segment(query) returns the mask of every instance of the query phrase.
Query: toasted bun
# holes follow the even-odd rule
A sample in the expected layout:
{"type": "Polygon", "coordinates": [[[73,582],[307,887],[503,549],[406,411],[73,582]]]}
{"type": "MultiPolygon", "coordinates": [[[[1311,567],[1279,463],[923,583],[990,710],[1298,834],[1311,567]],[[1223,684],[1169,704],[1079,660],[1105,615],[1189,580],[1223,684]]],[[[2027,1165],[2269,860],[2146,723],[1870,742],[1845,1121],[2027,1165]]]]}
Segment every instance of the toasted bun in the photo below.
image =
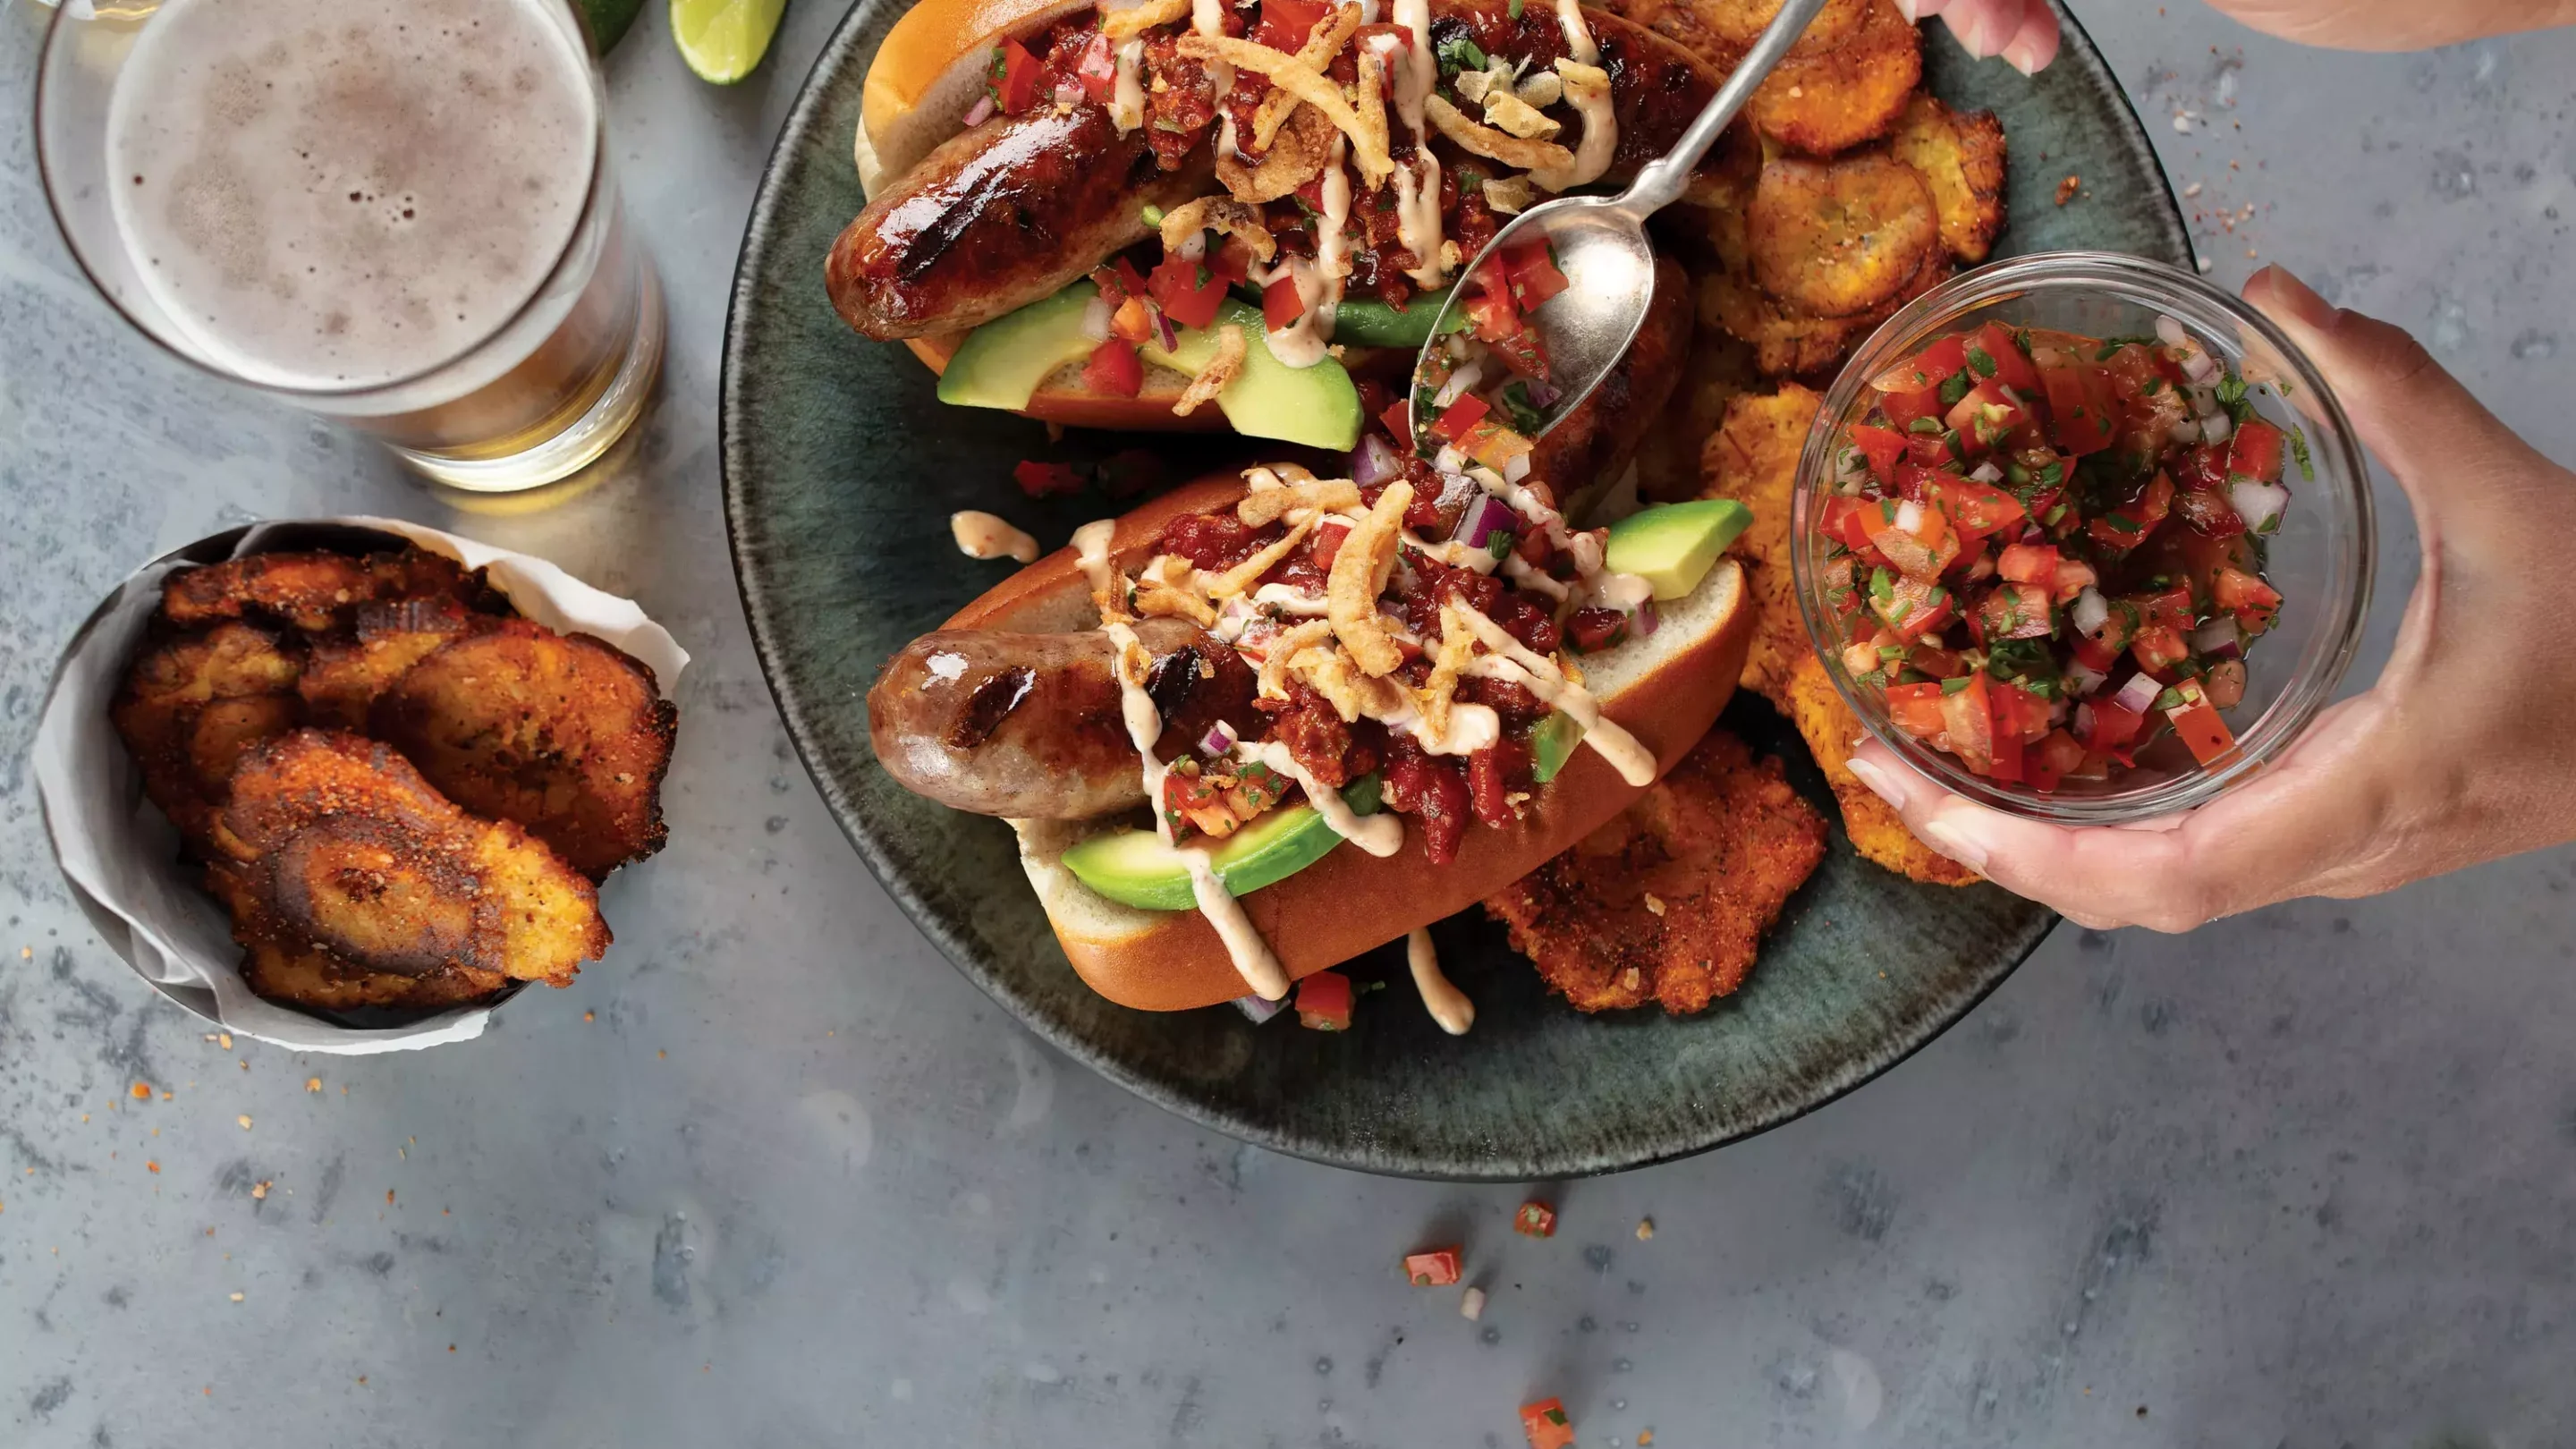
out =
{"type": "Polygon", "coordinates": [[[903,176],[941,143],[961,131],[963,118],[984,88],[993,47],[1004,38],[1027,35],[1065,16],[1092,8],[1092,0],[920,0],[887,32],[865,79],[855,155],[864,192],[873,197],[881,178],[903,176]]]}
{"type": "MultiPolygon", "coordinates": [[[[1469,828],[1452,863],[1433,868],[1409,827],[1405,850],[1388,860],[1338,848],[1308,869],[1244,898],[1245,909],[1293,979],[1327,968],[1482,900],[1590,833],[1642,795],[1595,752],[1579,747],[1556,779],[1536,790],[1527,819],[1515,829],[1469,828]]],[[[1115,1003],[1143,1010],[1186,1010],[1238,998],[1248,990],[1211,926],[1196,912],[1153,912],[1126,907],[1094,894],[1060,864],[1061,851],[1092,832],[1083,822],[1017,821],[1025,869],[1071,963],[1089,985],[1115,1003]]],[[[1662,607],[1654,635],[1581,659],[1586,683],[1609,717],[1629,729],[1667,770],[1704,735],[1733,693],[1751,635],[1752,615],[1741,570],[1733,561],[1721,561],[1692,595],[1662,607]]],[[[1078,563],[1069,548],[1030,565],[948,621],[949,626],[1062,632],[1097,624],[1078,563]]],[[[1182,487],[1119,520],[1111,555],[1123,570],[1145,563],[1170,518],[1222,506],[1244,491],[1239,477],[1220,475],[1182,487]]]]}

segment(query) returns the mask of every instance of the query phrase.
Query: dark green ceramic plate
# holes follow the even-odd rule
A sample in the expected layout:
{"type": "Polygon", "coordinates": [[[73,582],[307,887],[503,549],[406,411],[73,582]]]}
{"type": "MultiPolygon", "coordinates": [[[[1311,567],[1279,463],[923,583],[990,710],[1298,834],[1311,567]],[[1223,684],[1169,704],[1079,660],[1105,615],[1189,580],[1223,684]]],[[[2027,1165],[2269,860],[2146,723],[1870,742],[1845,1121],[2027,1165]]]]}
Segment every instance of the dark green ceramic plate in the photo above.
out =
{"type": "MultiPolygon", "coordinates": [[[[1071,973],[1017,868],[1011,832],[998,821],[948,811],[895,787],[872,758],[863,697],[883,659],[1000,578],[1008,565],[963,561],[949,542],[947,516],[958,507],[989,507],[1054,542],[1108,506],[1092,498],[1033,505],[1014,491],[1013,462],[1131,446],[1135,439],[1077,439],[1053,449],[1037,423],[935,403],[929,374],[902,349],[860,340],[833,315],[820,282],[825,251],[862,202],[850,154],[864,71],[900,4],[862,0],[823,53],[787,122],[751,213],[732,301],[722,388],[722,459],[732,551],[756,647],[789,729],[829,806],[870,868],[957,969],[1061,1049],[1171,1111],[1266,1147],[1372,1172],[1514,1181],[1627,1168],[1700,1151],[1782,1123],[1854,1087],[1927,1042],[2002,980],[2054,924],[2049,912],[1990,887],[1962,891],[1916,886],[1856,859],[1838,829],[1825,865],[1792,903],[1745,992],[1693,1020],[1646,1012],[1587,1018],[1550,999],[1497,929],[1470,915],[1435,929],[1445,962],[1479,1007],[1474,1033],[1451,1040],[1430,1023],[1392,960],[1364,962],[1360,975],[1392,974],[1386,993],[1365,997],[1352,1033],[1316,1034],[1283,1019],[1257,1029],[1229,1007],[1175,1015],[1137,1014],[1096,997],[1071,973]]],[[[2105,247],[2189,264],[2182,218],[2139,124],[2091,43],[2071,27],[2063,57],[2034,84],[1996,64],[1969,65],[1944,38],[1926,44],[1934,91],[1954,104],[1998,111],[2014,147],[2008,251],[2105,247]],[[2069,172],[2083,176],[2088,196],[2061,209],[2053,192],[2069,172]]],[[[1836,819],[1831,798],[1796,737],[1761,702],[1742,699],[1725,720],[1758,748],[1787,756],[1798,788],[1836,819]]],[[[1163,441],[1176,480],[1241,454],[1241,443],[1163,441]]]]}

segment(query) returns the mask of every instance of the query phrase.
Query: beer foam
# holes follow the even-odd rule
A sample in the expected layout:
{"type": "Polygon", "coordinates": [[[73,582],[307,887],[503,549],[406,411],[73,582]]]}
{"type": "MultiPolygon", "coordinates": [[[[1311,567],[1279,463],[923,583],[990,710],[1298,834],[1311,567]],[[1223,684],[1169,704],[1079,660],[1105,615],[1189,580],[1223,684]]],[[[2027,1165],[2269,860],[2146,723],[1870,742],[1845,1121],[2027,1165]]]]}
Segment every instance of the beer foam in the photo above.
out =
{"type": "Polygon", "coordinates": [[[586,57],[541,0],[420,0],[352,5],[343,0],[165,0],[119,74],[108,123],[116,218],[152,298],[215,363],[269,386],[338,390],[390,382],[456,358],[490,335],[536,296],[585,216],[600,121],[586,57]]]}

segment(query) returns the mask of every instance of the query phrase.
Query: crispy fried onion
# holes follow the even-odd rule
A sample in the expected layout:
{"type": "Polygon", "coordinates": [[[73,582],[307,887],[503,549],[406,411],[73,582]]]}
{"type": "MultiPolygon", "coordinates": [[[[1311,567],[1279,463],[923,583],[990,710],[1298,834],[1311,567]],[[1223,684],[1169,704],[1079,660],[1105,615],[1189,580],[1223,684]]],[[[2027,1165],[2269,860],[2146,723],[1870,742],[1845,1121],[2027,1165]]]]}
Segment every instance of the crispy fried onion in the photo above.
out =
{"type": "Polygon", "coordinates": [[[1331,121],[1313,108],[1300,105],[1256,166],[1249,166],[1229,148],[1216,146],[1215,175],[1237,201],[1258,205],[1287,196],[1320,175],[1340,134],[1331,121]]]}
{"type": "Polygon", "coordinates": [[[1166,213],[1159,229],[1165,251],[1178,251],[1201,231],[1212,230],[1244,240],[1259,261],[1270,262],[1276,254],[1276,243],[1257,212],[1248,204],[1222,196],[1204,196],[1183,204],[1166,213]]]}
{"type": "Polygon", "coordinates": [[[1473,657],[1477,642],[1471,629],[1459,617],[1455,605],[1444,603],[1441,609],[1441,640],[1429,675],[1417,695],[1417,705],[1424,718],[1424,733],[1431,740],[1445,740],[1448,734],[1451,708],[1456,686],[1473,657]]]}
{"type": "Polygon", "coordinates": [[[1327,618],[1361,670],[1374,677],[1390,674],[1402,663],[1402,655],[1378,615],[1377,597],[1394,562],[1406,511],[1415,492],[1409,482],[1399,481],[1388,486],[1366,518],[1354,526],[1337,552],[1327,583],[1327,618]]]}
{"type": "MultiPolygon", "coordinates": [[[[1353,143],[1365,152],[1371,147],[1379,155],[1390,155],[1390,132],[1386,115],[1385,96],[1389,84],[1383,56],[1373,48],[1362,50],[1357,61],[1357,117],[1365,143],[1355,137],[1353,143]]],[[[1368,183],[1372,188],[1380,184],[1382,177],[1368,177],[1368,183]]]]}
{"type": "Polygon", "coordinates": [[[1465,151],[1523,170],[1571,168],[1575,155],[1570,149],[1552,142],[1526,140],[1472,120],[1444,98],[1436,94],[1426,97],[1426,111],[1436,129],[1465,151]]]}
{"type": "Polygon", "coordinates": [[[1311,515],[1289,528],[1281,538],[1209,581],[1207,592],[1211,598],[1226,599],[1252,588],[1262,576],[1289,554],[1312,530],[1317,516],[1311,515]]]}
{"type": "Polygon", "coordinates": [[[1227,324],[1216,332],[1216,352],[1204,368],[1199,371],[1173,405],[1172,413],[1187,417],[1199,406],[1216,397],[1240,373],[1248,352],[1248,346],[1240,324],[1227,324]]]}
{"type": "Polygon", "coordinates": [[[1358,507],[1362,502],[1356,485],[1348,479],[1307,480],[1289,485],[1255,489],[1237,504],[1237,515],[1240,522],[1249,527],[1260,527],[1298,509],[1315,509],[1331,512],[1358,507]]]}
{"type": "Polygon", "coordinates": [[[1357,722],[1362,716],[1389,717],[1399,714],[1408,703],[1404,687],[1395,680],[1373,676],[1355,666],[1355,662],[1344,650],[1312,645],[1299,651],[1289,662],[1289,671],[1328,701],[1345,724],[1357,722]]]}
{"type": "Polygon", "coordinates": [[[1216,611],[1185,582],[1176,582],[1173,576],[1174,565],[1179,565],[1182,580],[1188,579],[1190,571],[1185,561],[1171,555],[1158,555],[1135,580],[1134,611],[1142,617],[1178,617],[1188,619],[1204,628],[1213,626],[1217,618],[1216,611]]]}
{"type": "Polygon", "coordinates": [[[1516,214],[1528,208],[1536,200],[1536,188],[1526,176],[1491,178],[1484,182],[1480,192],[1487,206],[1497,213],[1516,214]]]}
{"type": "Polygon", "coordinates": [[[1330,622],[1318,619],[1297,624],[1267,641],[1258,676],[1257,697],[1285,698],[1291,663],[1298,655],[1319,645],[1327,645],[1334,635],[1330,622]]]}
{"type": "Polygon", "coordinates": [[[1576,151],[1569,154],[1565,164],[1530,168],[1535,184],[1553,192],[1592,183],[1605,172],[1614,156],[1617,138],[1609,76],[1603,68],[1562,57],[1553,65],[1562,80],[1563,97],[1586,122],[1576,151]]]}
{"type": "MultiPolygon", "coordinates": [[[[1338,6],[1324,25],[1315,32],[1298,51],[1295,58],[1318,73],[1324,73],[1362,22],[1362,10],[1357,4],[1338,6]]],[[[1274,89],[1261,103],[1254,115],[1251,140],[1256,150],[1266,150],[1292,112],[1300,105],[1300,97],[1286,90],[1274,89]]]]}
{"type": "Polygon", "coordinates": [[[1223,61],[1269,77],[1274,85],[1294,93],[1300,101],[1315,108],[1351,138],[1353,150],[1365,180],[1372,186],[1380,184],[1394,169],[1383,134],[1371,138],[1338,85],[1298,58],[1249,41],[1230,37],[1189,34],[1177,40],[1177,53],[1188,58],[1223,61]]]}
{"type": "Polygon", "coordinates": [[[1114,47],[1148,30],[1189,18],[1193,9],[1192,0],[1144,0],[1128,8],[1114,9],[1103,3],[1099,8],[1102,32],[1114,47]]]}

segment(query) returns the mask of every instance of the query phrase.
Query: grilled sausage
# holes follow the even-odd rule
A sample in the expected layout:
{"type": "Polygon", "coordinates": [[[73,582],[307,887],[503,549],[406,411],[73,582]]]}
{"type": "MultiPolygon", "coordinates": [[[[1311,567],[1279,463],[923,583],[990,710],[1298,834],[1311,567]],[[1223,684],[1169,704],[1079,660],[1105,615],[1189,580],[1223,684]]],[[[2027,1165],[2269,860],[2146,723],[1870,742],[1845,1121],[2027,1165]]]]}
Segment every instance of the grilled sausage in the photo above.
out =
{"type": "Polygon", "coordinates": [[[996,117],[944,143],[870,202],[837,240],[826,262],[826,283],[834,306],[851,326],[872,339],[897,340],[971,328],[1052,294],[1151,232],[1141,217],[1143,205],[1175,206],[1209,189],[1212,163],[1204,147],[1180,171],[1163,173],[1142,127],[1121,137],[1103,107],[1085,101],[1061,113],[1051,108],[1020,117],[996,117]]]}
{"type": "MultiPolygon", "coordinates": [[[[889,660],[868,698],[874,753],[899,785],[955,809],[1014,818],[1085,819],[1143,803],[1140,761],[1123,724],[1120,690],[1111,672],[1113,645],[1101,631],[1054,634],[949,628],[921,637],[889,660]]],[[[1222,717],[1253,734],[1255,677],[1234,650],[1182,620],[1155,619],[1135,625],[1138,640],[1156,659],[1147,686],[1166,725],[1156,753],[1166,759],[1186,749],[1222,717]]]]}

